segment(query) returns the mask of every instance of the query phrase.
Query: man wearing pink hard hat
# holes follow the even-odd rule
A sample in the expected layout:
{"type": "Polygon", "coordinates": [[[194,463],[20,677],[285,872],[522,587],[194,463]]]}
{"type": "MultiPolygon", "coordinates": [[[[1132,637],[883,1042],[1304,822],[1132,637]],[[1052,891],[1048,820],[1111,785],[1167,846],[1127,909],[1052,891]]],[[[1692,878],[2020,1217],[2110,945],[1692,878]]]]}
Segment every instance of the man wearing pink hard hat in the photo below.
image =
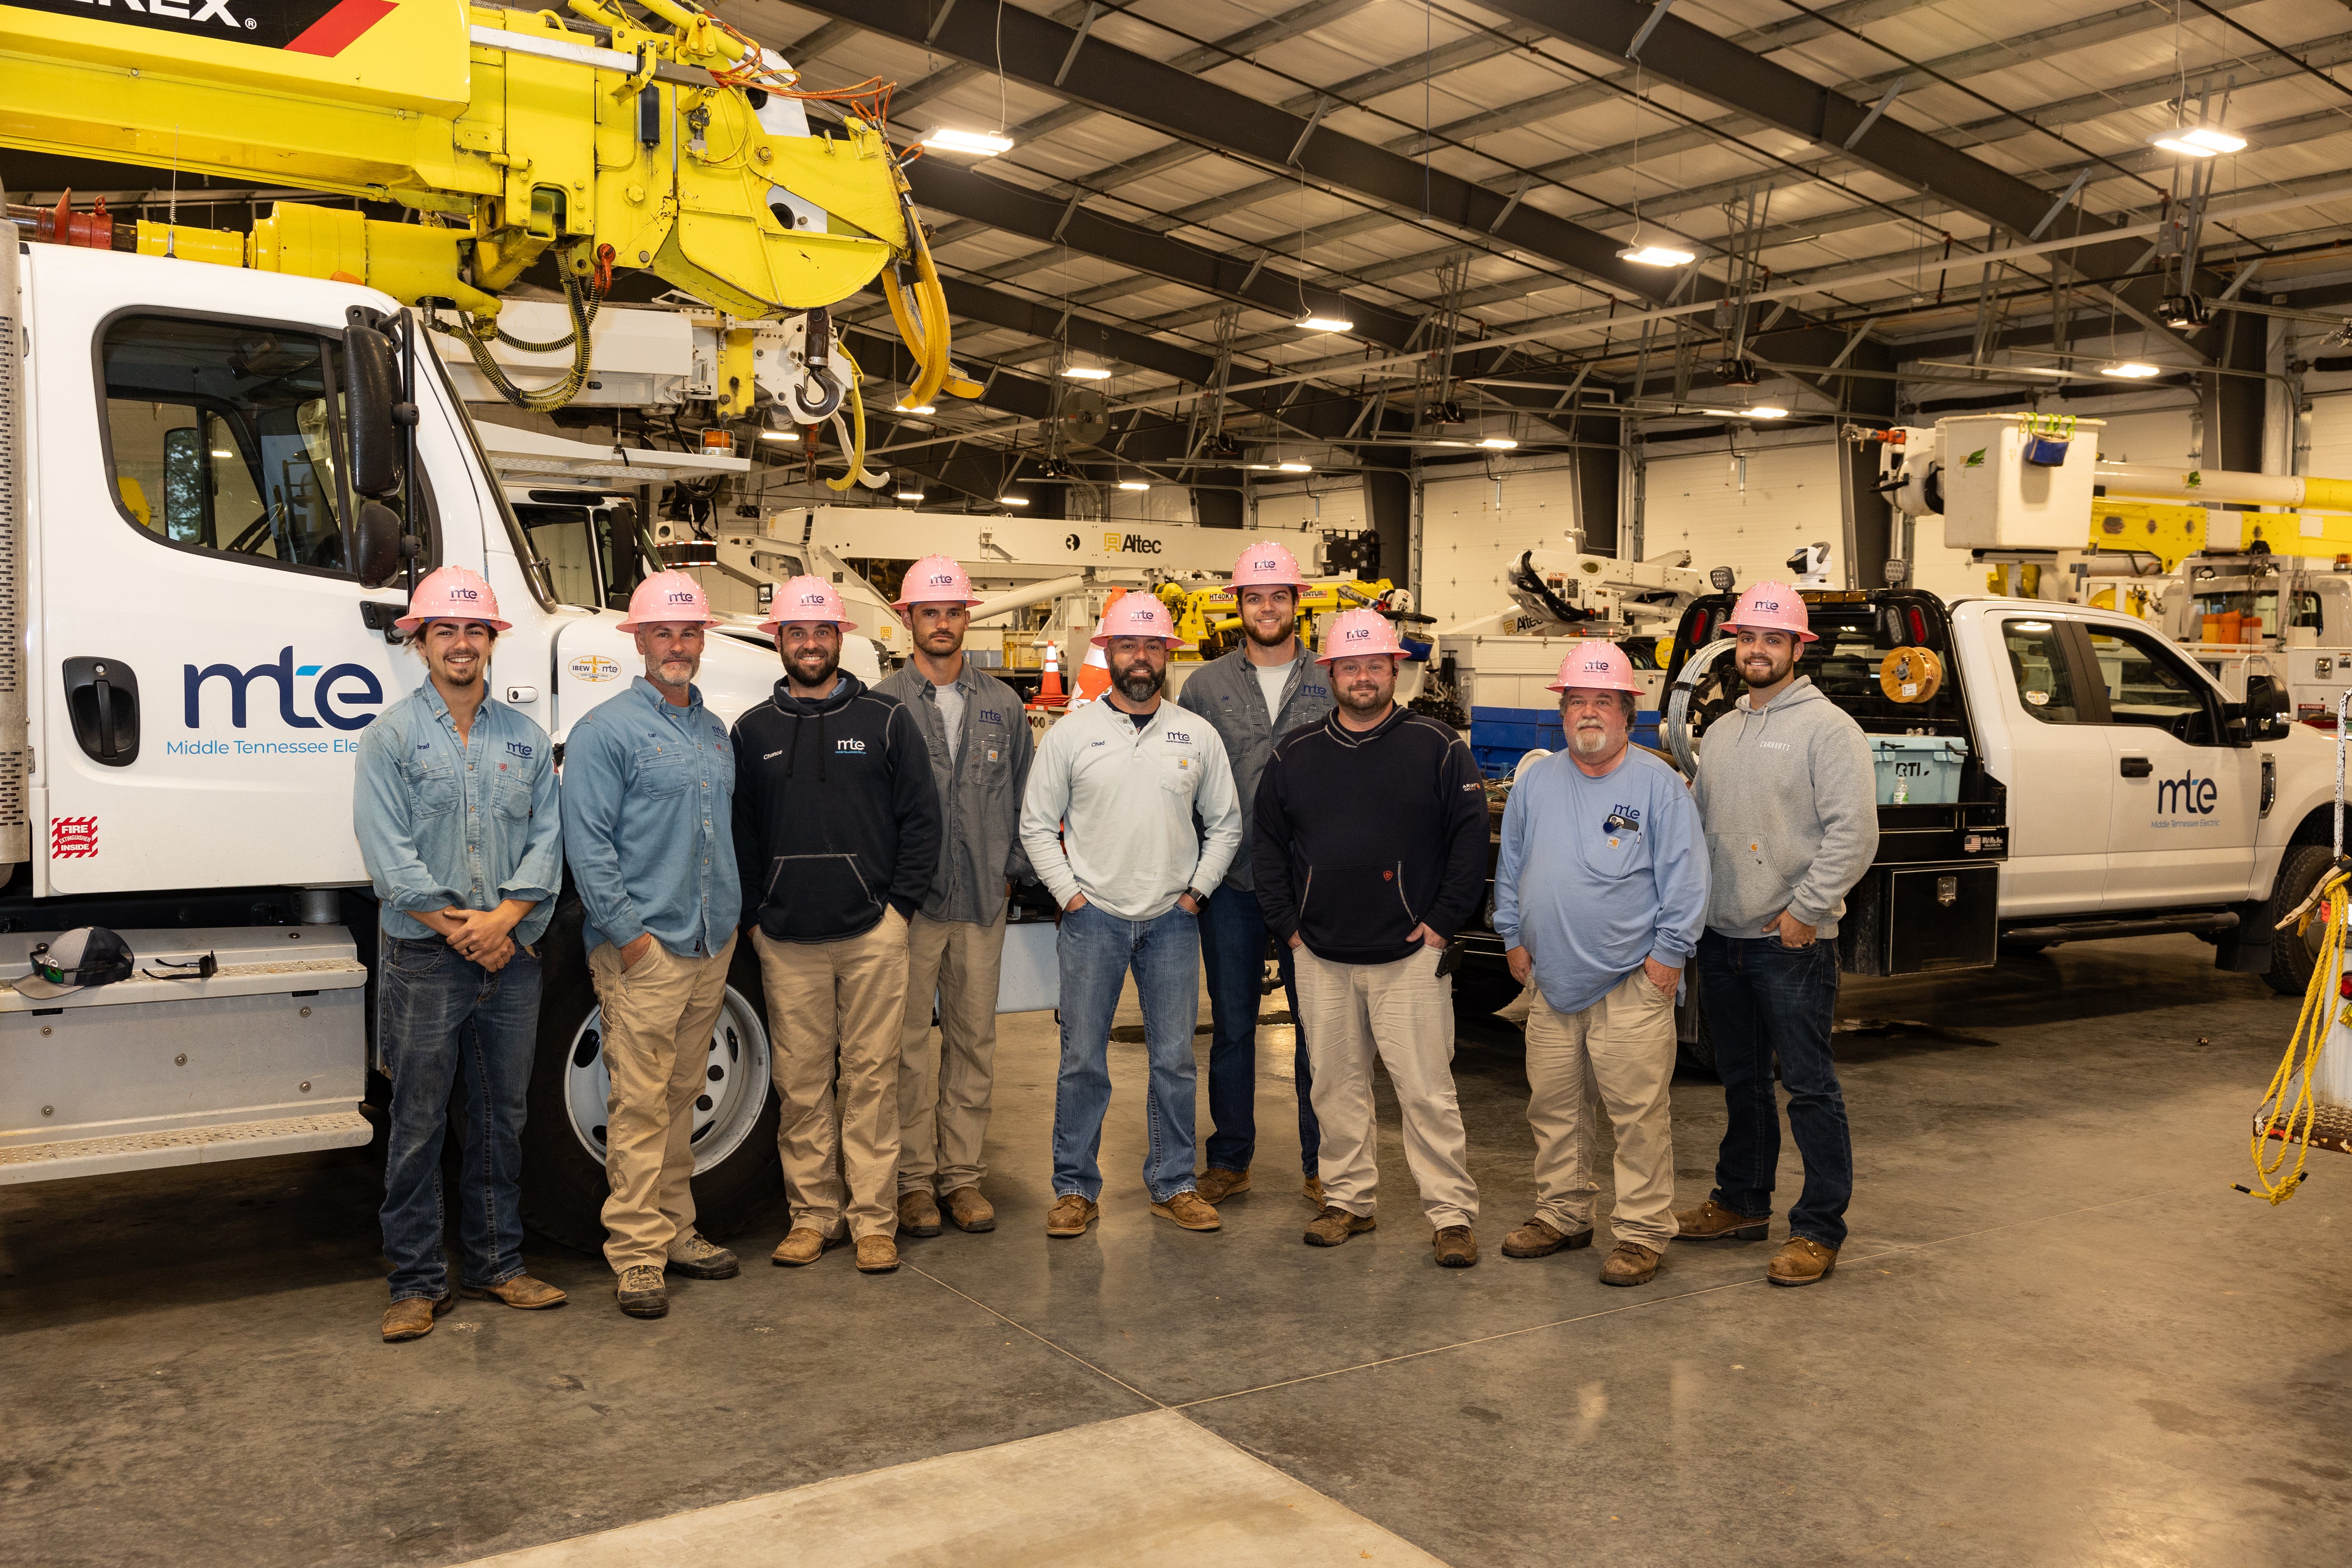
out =
{"type": "Polygon", "coordinates": [[[1371,609],[1350,609],[1332,619],[1319,657],[1338,700],[1324,722],[1289,733],[1273,748],[1255,805],[1255,889],[1266,923],[1296,960],[1321,1142],[1321,1208],[1303,1237],[1307,1246],[1334,1247],[1376,1226],[1377,1140],[1372,1060],[1383,1062],[1402,1112],[1405,1154],[1433,1233],[1434,1262],[1450,1268],[1475,1266],[1477,1192],[1464,1165],[1465,1137],[1450,1065],[1454,1046],[1449,946],[1460,926],[1475,913],[1485,883],[1487,812],[1484,783],[1468,748],[1452,728],[1394,703],[1395,674],[1405,655],[1391,621],[1371,609]]]}
{"type": "Polygon", "coordinates": [[[563,786],[566,852],[584,910],[583,941],[602,1010],[602,1047],[610,1076],[606,1138],[605,1257],[616,1278],[616,1305],[629,1316],[657,1319],[668,1310],[667,1274],[717,1280],[740,1272],[736,1256],[700,1236],[691,1186],[694,1100],[705,1092],[712,1031],[724,999],[741,900],[728,815],[736,773],[725,728],[694,684],[712,616],[702,587],[685,572],[659,571],[639,584],[619,629],[634,635],[645,673],[573,724],[567,738],[563,786]]]}
{"type": "Polygon", "coordinates": [[[1171,650],[1181,643],[1167,610],[1153,595],[1137,592],[1110,604],[1090,642],[1105,653],[1111,683],[1101,700],[1074,710],[1046,732],[1024,795],[1020,831],[1030,863],[1064,910],[1057,936],[1061,1046],[1053,1138],[1053,1204],[1045,1218],[1048,1237],[1078,1237],[1097,1218],[1103,1181],[1097,1159],[1112,1089],[1108,1056],[1111,1025],[1127,976],[1133,974],[1143,1016],[1149,1077],[1143,1178],[1152,1214],[1192,1232],[1219,1229],[1217,1212],[1199,1195],[1194,1171],[1195,1061],[1192,1038],[1198,1016],[1200,907],[1222,879],[1241,837],[1240,816],[1223,746],[1213,728],[1161,698],[1171,650]]]}
{"type": "MultiPolygon", "coordinates": [[[[1199,1190],[1212,1205],[1248,1188],[1255,1144],[1256,1033],[1268,933],[1253,889],[1252,812],[1261,776],[1276,743],[1289,732],[1322,722],[1334,708],[1328,674],[1296,633],[1298,595],[1307,579],[1293,553],[1279,542],[1261,542],[1245,548],[1234,567],[1233,586],[1243,633],[1242,645],[1190,673],[1177,701],[1213,725],[1225,746],[1243,816],[1243,841],[1221,886],[1210,890],[1200,919],[1202,966],[1213,1011],[1208,1104],[1213,1129],[1206,1145],[1199,1190]]],[[[1294,1091],[1299,1130],[1304,1191],[1319,1206],[1318,1127],[1311,1095],[1311,1068],[1305,1028],[1294,1023],[1294,1091]]],[[[1294,960],[1286,948],[1279,950],[1279,973],[1294,1021],[1300,1018],[1294,960]]]]}
{"type": "Polygon", "coordinates": [[[761,628],[774,635],[783,670],[768,698],[736,721],[734,839],[744,892],[742,917],[761,964],[774,1047],[771,1063],[782,1110],[778,1139],[792,1224],[771,1258],[779,1267],[805,1267],[838,1243],[854,1240],[856,1268],[873,1275],[897,1268],[901,1035],[907,1005],[910,924],[928,896],[941,852],[941,815],[926,742],[907,705],[839,668],[842,638],[854,626],[838,589],[816,576],[797,576],[776,590],[761,628]]]}
{"type": "Polygon", "coordinates": [[[912,563],[895,605],[912,634],[910,662],[875,689],[899,700],[920,728],[941,805],[944,830],[938,868],[908,932],[909,968],[900,1038],[898,1215],[900,1231],[918,1237],[939,1235],[943,1218],[967,1233],[993,1230],[995,1213],[979,1186],[987,1171],[982,1155],[992,1100],[996,1007],[1010,883],[1032,879],[1018,831],[1021,803],[1034,748],[1019,694],[965,657],[963,644],[977,597],[962,567],[951,557],[933,554],[912,563]]]}
{"type": "Polygon", "coordinates": [[[1746,693],[1703,733],[1694,790],[1709,843],[1712,887],[1696,965],[1728,1112],[1711,1195],[1676,1218],[1685,1237],[1753,1240],[1767,1237],[1780,1145],[1775,1062],[1804,1173],[1802,1190],[1789,1214],[1789,1237],[1767,1266],[1772,1284],[1804,1287],[1828,1277],[1843,1245],[1853,1177],[1849,1125],[1830,1044],[1840,973],[1835,938],[1845,896],[1873,862],[1879,843],[1874,765],[1864,731],[1796,668],[1805,646],[1816,640],[1799,591],[1782,582],[1751,584],[1726,619],[1746,693]]]}
{"type": "Polygon", "coordinates": [[[520,1142],[535,1053],[541,978],[537,944],[550,921],[562,874],[561,824],[551,745],[536,722],[488,695],[487,677],[498,633],[509,629],[488,584],[468,570],[448,565],[426,575],[397,625],[426,665],[427,679],[360,734],[353,825],[380,906],[379,1047],[392,1086],[382,1224],[392,1299],[381,1332],[389,1342],[422,1337],[454,1302],[445,1255],[441,1157],[452,1089],[462,1078],[466,1090],[458,1200],[462,1293],[529,1309],[560,1305],[566,1294],[524,1271],[520,1200],[520,1142]]]}
{"type": "Polygon", "coordinates": [[[1675,1231],[1670,1087],[1677,1049],[1674,1005],[1706,916],[1709,869],[1699,815],[1682,779],[1654,754],[1628,742],[1642,690],[1627,655],[1609,642],[1587,639],[1571,647],[1549,689],[1559,693],[1564,748],[1521,769],[1505,811],[1495,882],[1494,928],[1504,942],[1512,977],[1532,987],[1524,1048],[1536,1156],[1537,1214],[1503,1241],[1506,1257],[1528,1259],[1591,1246],[1596,1230],[1597,1142],[1586,1084],[1595,1087],[1614,1136],[1614,1247],[1600,1271],[1603,1284],[1632,1287],[1652,1279],[1675,1231]]]}

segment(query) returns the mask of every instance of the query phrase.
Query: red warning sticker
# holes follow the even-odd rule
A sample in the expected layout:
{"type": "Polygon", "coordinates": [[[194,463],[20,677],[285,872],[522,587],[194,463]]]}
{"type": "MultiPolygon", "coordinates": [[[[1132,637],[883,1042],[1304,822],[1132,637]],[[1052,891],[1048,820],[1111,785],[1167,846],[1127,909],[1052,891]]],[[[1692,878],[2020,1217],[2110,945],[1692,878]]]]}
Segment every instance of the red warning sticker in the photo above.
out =
{"type": "Polygon", "coordinates": [[[50,853],[53,859],[96,857],[98,853],[98,819],[93,816],[57,817],[52,820],[50,853]]]}

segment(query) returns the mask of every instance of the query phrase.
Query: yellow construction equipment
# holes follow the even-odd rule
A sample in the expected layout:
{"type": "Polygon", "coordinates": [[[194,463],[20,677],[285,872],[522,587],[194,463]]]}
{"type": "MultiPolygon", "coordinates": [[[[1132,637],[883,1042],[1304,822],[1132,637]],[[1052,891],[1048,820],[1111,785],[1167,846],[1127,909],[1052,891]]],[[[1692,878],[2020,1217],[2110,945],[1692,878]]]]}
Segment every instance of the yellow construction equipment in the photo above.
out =
{"type": "Polygon", "coordinates": [[[29,0],[0,6],[0,145],[292,186],[408,207],[407,222],[284,202],[249,237],[148,222],[119,226],[65,210],[40,216],[43,238],[363,282],[411,305],[453,307],[483,363],[503,290],[551,252],[571,303],[577,366],[570,380],[510,400],[553,407],[587,374],[588,325],[614,269],[645,269],[732,317],[756,319],[835,305],[885,273],[885,292],[919,370],[916,400],[981,391],[950,364],[947,308],[898,158],[885,133],[891,85],[876,80],[833,91],[804,91],[787,63],[685,0],[644,0],[646,23],[595,0],[568,0],[573,14],[374,0],[29,0]],[[779,113],[787,102],[835,104],[841,127],[831,134],[777,133],[769,123],[805,129],[804,110],[779,113]]]}
{"type": "MultiPolygon", "coordinates": [[[[1178,632],[1191,647],[1174,656],[1183,661],[1213,659],[1233,645],[1232,638],[1242,627],[1234,593],[1231,586],[1200,587],[1172,582],[1161,584],[1155,592],[1170,610],[1178,632]]],[[[1360,580],[1310,584],[1297,591],[1297,632],[1312,646],[1316,616],[1355,607],[1381,607],[1395,585],[1389,579],[1369,582],[1360,580]]]]}

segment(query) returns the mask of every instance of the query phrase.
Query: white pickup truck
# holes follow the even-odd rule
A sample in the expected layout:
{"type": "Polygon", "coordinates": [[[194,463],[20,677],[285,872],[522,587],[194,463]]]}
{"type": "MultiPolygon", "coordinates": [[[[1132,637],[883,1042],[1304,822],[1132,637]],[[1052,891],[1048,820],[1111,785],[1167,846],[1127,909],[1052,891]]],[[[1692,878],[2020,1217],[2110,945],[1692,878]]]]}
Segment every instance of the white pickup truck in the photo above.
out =
{"type": "MultiPolygon", "coordinates": [[[[375,911],[350,819],[357,732],[422,674],[415,657],[387,637],[413,569],[462,563],[488,577],[514,628],[499,639],[492,689],[557,738],[642,668],[612,607],[569,603],[509,505],[444,370],[390,299],[357,286],[174,259],[8,242],[0,262],[0,1182],[20,1182],[367,1143],[375,911]],[[6,988],[45,934],[88,923],[115,927],[142,961],[131,980],[44,1002],[6,988]],[[209,953],[219,967],[208,979],[155,979],[157,963],[209,953]]],[[[575,900],[566,895],[548,935],[539,1059],[526,1137],[525,1216],[545,1235],[584,1246],[601,1238],[604,1074],[575,900]]],[[[761,988],[746,947],[712,1037],[709,1090],[696,1109],[697,1198],[715,1235],[780,1192],[761,988]]],[[[711,638],[699,679],[707,701],[728,721],[767,694],[774,656],[733,638],[711,638]]]]}

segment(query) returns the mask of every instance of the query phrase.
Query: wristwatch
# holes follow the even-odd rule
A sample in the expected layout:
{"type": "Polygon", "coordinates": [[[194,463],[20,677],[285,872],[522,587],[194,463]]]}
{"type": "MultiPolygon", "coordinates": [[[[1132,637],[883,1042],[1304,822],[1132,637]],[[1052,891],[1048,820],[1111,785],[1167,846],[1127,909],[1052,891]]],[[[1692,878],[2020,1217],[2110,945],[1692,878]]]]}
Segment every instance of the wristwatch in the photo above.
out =
{"type": "Polygon", "coordinates": [[[1188,896],[1192,898],[1197,907],[1205,905],[1207,896],[1197,889],[1187,886],[1182,896],[1188,896]]]}

